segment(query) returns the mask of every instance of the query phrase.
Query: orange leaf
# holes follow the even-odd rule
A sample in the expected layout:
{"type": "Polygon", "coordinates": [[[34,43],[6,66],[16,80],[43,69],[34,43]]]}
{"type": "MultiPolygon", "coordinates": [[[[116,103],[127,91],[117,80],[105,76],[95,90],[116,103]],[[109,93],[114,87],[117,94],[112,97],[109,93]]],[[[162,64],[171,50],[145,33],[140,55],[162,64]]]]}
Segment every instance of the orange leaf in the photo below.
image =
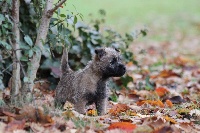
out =
{"type": "Polygon", "coordinates": [[[131,62],[133,61],[129,62],[125,65],[127,65],[127,67],[129,67],[133,66],[133,62],[131,62]]]}
{"type": "Polygon", "coordinates": [[[176,77],[180,77],[180,75],[176,73],[171,70],[164,70],[162,71],[158,74],[150,77],[152,78],[156,78],[160,77],[163,78],[176,77]]]}
{"type": "Polygon", "coordinates": [[[172,106],[173,108],[173,103],[169,100],[167,98],[166,102],[167,106],[171,108],[172,106]]]}
{"type": "Polygon", "coordinates": [[[97,116],[97,111],[93,109],[89,109],[87,112],[87,115],[92,116],[97,116]]]}
{"type": "Polygon", "coordinates": [[[128,122],[114,122],[116,123],[112,123],[108,128],[108,130],[117,129],[125,130],[127,132],[132,132],[136,127],[136,125],[128,122]]]}
{"type": "Polygon", "coordinates": [[[188,66],[195,65],[195,62],[192,60],[186,57],[181,56],[177,56],[179,57],[174,58],[172,62],[173,63],[179,66],[185,66],[190,65],[188,66]]]}
{"type": "Polygon", "coordinates": [[[164,116],[165,120],[171,122],[172,124],[176,124],[176,121],[170,117],[166,116],[164,116]]]}
{"type": "Polygon", "coordinates": [[[155,93],[156,92],[158,96],[162,97],[163,96],[169,92],[166,88],[162,87],[159,87],[155,89],[155,93]]]}
{"type": "Polygon", "coordinates": [[[117,104],[110,109],[109,112],[111,115],[117,115],[122,112],[124,112],[129,109],[131,108],[125,104],[117,103],[119,104],[117,104]]]}
{"type": "Polygon", "coordinates": [[[143,106],[141,105],[145,104],[145,100],[141,100],[137,102],[136,101],[137,106],[143,106]]]}
{"type": "Polygon", "coordinates": [[[137,105],[140,106],[146,103],[147,104],[149,104],[153,106],[158,106],[162,108],[164,107],[164,106],[163,102],[159,100],[154,100],[156,101],[152,100],[143,100],[145,101],[141,101],[137,102],[137,105]]]}

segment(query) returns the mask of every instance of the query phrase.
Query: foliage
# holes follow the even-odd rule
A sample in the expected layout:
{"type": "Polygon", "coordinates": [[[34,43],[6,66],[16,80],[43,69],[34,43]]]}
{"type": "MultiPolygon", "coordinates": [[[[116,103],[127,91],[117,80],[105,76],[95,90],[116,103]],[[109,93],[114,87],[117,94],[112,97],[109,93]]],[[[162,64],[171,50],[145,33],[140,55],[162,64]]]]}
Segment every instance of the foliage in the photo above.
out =
{"type": "MultiPolygon", "coordinates": [[[[127,33],[124,37],[114,30],[107,28],[103,28],[102,24],[105,22],[105,14],[106,14],[104,10],[100,10],[101,18],[91,21],[91,24],[85,24],[77,19],[83,19],[82,13],[66,11],[68,12],[66,14],[62,14],[59,8],[55,13],[54,17],[51,20],[49,30],[47,37],[46,42],[43,42],[45,49],[42,56],[41,65],[39,69],[39,73],[37,75],[38,79],[46,78],[50,81],[55,81],[52,84],[51,88],[55,88],[60,74],[59,69],[60,63],[60,59],[62,52],[63,47],[69,47],[69,62],[71,67],[76,70],[85,66],[90,59],[92,54],[94,54],[94,49],[98,47],[102,47],[107,46],[114,47],[120,49],[125,62],[132,62],[136,63],[135,59],[133,54],[128,48],[132,41],[140,34],[146,35],[146,30],[143,30],[129,34],[127,33]]],[[[36,53],[40,50],[39,47],[33,45],[36,39],[37,31],[39,25],[39,21],[41,17],[45,2],[43,1],[34,0],[30,4],[26,1],[20,1],[20,15],[20,25],[20,34],[21,38],[19,43],[22,56],[20,60],[22,66],[22,72],[21,77],[25,83],[27,82],[26,73],[27,66],[30,65],[29,61],[32,57],[34,53],[36,53]]],[[[7,0],[9,1],[0,2],[0,6],[1,5],[5,6],[1,10],[0,18],[0,22],[2,25],[0,29],[0,34],[1,38],[0,45],[1,48],[0,53],[0,61],[1,59],[0,68],[0,83],[1,89],[8,85],[8,81],[11,75],[12,65],[11,59],[11,55],[12,49],[10,41],[12,37],[11,29],[13,24],[10,12],[6,12],[11,10],[11,1],[7,0]]],[[[130,76],[129,78],[123,78],[124,85],[127,86],[127,83],[125,79],[132,80],[130,76]]]]}

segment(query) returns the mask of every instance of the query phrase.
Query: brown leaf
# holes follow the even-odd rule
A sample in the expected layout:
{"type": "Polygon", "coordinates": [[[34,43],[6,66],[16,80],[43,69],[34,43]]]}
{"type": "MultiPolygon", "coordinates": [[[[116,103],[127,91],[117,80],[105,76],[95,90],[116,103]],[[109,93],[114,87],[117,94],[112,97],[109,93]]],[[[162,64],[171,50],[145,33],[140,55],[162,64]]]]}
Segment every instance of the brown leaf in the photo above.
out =
{"type": "Polygon", "coordinates": [[[119,104],[114,105],[109,111],[110,114],[113,115],[117,115],[122,112],[124,112],[130,109],[130,107],[125,104],[117,103],[119,104]]]}
{"type": "Polygon", "coordinates": [[[6,103],[9,102],[10,102],[11,95],[10,94],[11,89],[8,87],[4,89],[3,92],[3,99],[6,103]]]}
{"type": "Polygon", "coordinates": [[[36,83],[35,83],[33,88],[35,89],[39,89],[43,94],[47,94],[54,95],[54,91],[50,90],[49,87],[50,89],[50,84],[48,80],[44,79],[45,80],[39,81],[36,83]]]}
{"type": "Polygon", "coordinates": [[[136,101],[138,101],[140,96],[136,94],[129,94],[128,97],[133,100],[136,101]]]}
{"type": "Polygon", "coordinates": [[[112,123],[108,128],[108,130],[116,129],[120,129],[125,131],[128,132],[133,132],[133,131],[136,127],[136,125],[128,122],[114,122],[116,123],[112,123]]]}
{"type": "Polygon", "coordinates": [[[173,133],[175,131],[169,126],[165,126],[163,127],[158,129],[153,132],[154,133],[173,133]]]}
{"type": "Polygon", "coordinates": [[[24,106],[24,108],[22,109],[20,114],[15,116],[14,118],[18,120],[22,120],[25,119],[28,121],[35,122],[44,123],[42,124],[49,123],[53,123],[53,122],[52,118],[48,115],[45,114],[40,108],[36,108],[32,106],[24,106]]]}
{"type": "Polygon", "coordinates": [[[156,78],[160,78],[158,77],[163,78],[176,77],[182,77],[180,75],[176,73],[171,70],[164,70],[162,71],[158,74],[150,77],[154,79],[156,78]]]}
{"type": "Polygon", "coordinates": [[[3,115],[4,114],[11,117],[16,117],[16,114],[12,113],[8,111],[3,111],[3,115]]]}
{"type": "Polygon", "coordinates": [[[15,120],[9,123],[8,124],[5,129],[7,131],[11,131],[11,132],[18,129],[24,129],[25,125],[25,120],[17,121],[19,120],[15,120]]]}
{"type": "Polygon", "coordinates": [[[171,97],[169,100],[174,104],[179,104],[183,102],[184,102],[186,101],[179,96],[173,96],[175,97],[171,97]]]}
{"type": "Polygon", "coordinates": [[[178,56],[171,61],[171,62],[179,66],[190,66],[195,65],[195,62],[189,58],[181,56],[178,56]]]}

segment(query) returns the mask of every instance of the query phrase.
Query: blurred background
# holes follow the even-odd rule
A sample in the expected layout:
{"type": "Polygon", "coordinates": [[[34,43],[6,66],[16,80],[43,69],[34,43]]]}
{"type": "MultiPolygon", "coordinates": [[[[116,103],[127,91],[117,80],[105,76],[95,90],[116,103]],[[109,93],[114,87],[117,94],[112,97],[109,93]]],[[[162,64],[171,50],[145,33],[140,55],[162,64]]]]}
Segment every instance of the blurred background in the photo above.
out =
{"type": "Polygon", "coordinates": [[[116,0],[69,0],[66,6],[62,11],[68,10],[71,11],[77,11],[83,14],[83,21],[86,23],[90,23],[91,18],[99,18],[98,10],[103,8],[106,12],[105,25],[112,28],[121,33],[129,32],[133,32],[138,29],[145,27],[148,29],[148,33],[146,37],[140,37],[133,42],[132,48],[136,55],[143,50],[152,54],[160,54],[168,57],[168,55],[172,56],[183,55],[189,56],[198,60],[199,58],[196,54],[200,53],[200,4],[200,0],[176,0],[178,1],[170,0],[165,1],[153,0],[144,1],[138,0],[122,0],[124,1],[116,0]]]}

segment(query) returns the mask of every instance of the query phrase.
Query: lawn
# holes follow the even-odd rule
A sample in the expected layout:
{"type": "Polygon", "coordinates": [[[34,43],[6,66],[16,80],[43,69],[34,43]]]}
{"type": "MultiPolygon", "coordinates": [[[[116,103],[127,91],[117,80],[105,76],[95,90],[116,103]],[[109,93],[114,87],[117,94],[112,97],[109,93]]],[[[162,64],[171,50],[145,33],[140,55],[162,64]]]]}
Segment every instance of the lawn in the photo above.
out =
{"type": "Polygon", "coordinates": [[[95,18],[99,17],[97,13],[99,9],[103,9],[107,12],[106,19],[107,24],[120,32],[124,32],[131,31],[135,30],[138,26],[146,25],[147,27],[152,28],[156,24],[166,27],[165,22],[168,22],[168,27],[173,28],[183,28],[186,26],[191,26],[191,22],[195,22],[200,20],[200,15],[199,17],[200,10],[199,6],[200,2],[199,0],[176,0],[178,1],[170,0],[165,1],[153,0],[146,1],[134,0],[125,0],[121,1],[113,0],[100,0],[102,1],[96,0],[69,0],[63,12],[66,10],[75,11],[74,5],[76,8],[76,10],[84,15],[84,21],[87,22],[92,18],[87,15],[92,13],[95,18]]]}

